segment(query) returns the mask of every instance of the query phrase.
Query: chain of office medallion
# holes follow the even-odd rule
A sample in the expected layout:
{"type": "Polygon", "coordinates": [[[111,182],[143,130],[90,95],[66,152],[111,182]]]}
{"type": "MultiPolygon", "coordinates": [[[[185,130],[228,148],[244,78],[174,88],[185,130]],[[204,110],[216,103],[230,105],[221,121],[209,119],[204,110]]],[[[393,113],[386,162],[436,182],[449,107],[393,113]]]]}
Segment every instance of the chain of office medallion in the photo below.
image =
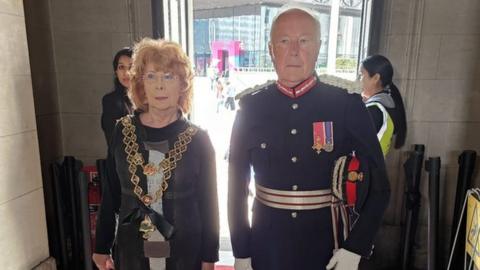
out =
{"type": "Polygon", "coordinates": [[[159,172],[160,168],[163,172],[163,180],[159,189],[155,193],[154,197],[148,194],[142,195],[143,189],[139,186],[140,178],[136,175],[137,166],[141,166],[144,171],[147,166],[152,164],[146,165],[142,154],[138,152],[139,147],[137,141],[137,137],[135,133],[135,127],[132,123],[130,117],[126,116],[121,119],[123,125],[122,134],[124,135],[123,140],[125,147],[125,152],[127,155],[127,161],[129,164],[128,169],[132,176],[130,180],[134,186],[133,190],[139,199],[139,200],[148,205],[157,201],[162,197],[163,193],[168,187],[168,180],[171,178],[172,172],[176,167],[177,161],[181,160],[183,154],[187,149],[187,145],[191,142],[192,138],[198,130],[197,128],[190,126],[184,131],[178,135],[178,140],[174,142],[174,147],[166,154],[164,159],[157,165],[155,165],[155,172],[159,172]],[[144,200],[145,196],[149,196],[154,200],[148,203],[144,200]]]}

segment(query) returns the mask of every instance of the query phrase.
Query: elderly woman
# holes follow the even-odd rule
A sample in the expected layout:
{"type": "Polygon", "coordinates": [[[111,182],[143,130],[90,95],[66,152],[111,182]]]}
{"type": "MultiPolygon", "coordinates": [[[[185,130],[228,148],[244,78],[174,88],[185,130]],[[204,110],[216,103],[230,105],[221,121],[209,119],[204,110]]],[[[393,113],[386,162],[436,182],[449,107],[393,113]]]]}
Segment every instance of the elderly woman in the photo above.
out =
{"type": "Polygon", "coordinates": [[[219,228],[215,162],[214,151],[207,133],[188,121],[184,115],[190,111],[192,95],[192,84],[193,76],[189,59],[178,44],[160,40],[144,39],[135,45],[131,73],[131,86],[130,97],[135,110],[134,114],[123,117],[116,125],[109,149],[108,165],[109,179],[105,186],[97,225],[95,253],[93,259],[99,269],[146,269],[213,270],[218,257],[219,228]],[[110,254],[115,241],[113,260],[110,254]]]}

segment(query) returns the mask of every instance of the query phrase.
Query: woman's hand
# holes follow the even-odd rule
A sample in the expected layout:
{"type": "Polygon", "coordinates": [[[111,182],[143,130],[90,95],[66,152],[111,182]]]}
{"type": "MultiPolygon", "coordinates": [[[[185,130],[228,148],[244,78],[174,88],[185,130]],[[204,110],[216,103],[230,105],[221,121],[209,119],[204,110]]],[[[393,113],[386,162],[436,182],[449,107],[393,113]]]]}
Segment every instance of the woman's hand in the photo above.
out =
{"type": "Polygon", "coordinates": [[[202,262],[202,266],[201,270],[214,270],[214,263],[206,262],[202,262]]]}
{"type": "Polygon", "coordinates": [[[112,258],[111,255],[106,254],[102,254],[94,253],[92,257],[93,260],[99,270],[107,270],[114,269],[114,263],[112,258]]]}

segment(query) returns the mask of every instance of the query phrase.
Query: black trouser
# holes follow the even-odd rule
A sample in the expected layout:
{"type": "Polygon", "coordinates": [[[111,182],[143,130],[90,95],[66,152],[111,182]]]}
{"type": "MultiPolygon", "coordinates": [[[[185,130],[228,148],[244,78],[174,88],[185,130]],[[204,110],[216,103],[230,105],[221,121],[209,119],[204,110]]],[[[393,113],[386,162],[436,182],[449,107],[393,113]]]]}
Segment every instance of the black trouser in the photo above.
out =
{"type": "Polygon", "coordinates": [[[227,97],[226,101],[225,102],[225,108],[227,108],[227,110],[230,106],[230,110],[235,110],[235,104],[234,97],[227,97]]]}

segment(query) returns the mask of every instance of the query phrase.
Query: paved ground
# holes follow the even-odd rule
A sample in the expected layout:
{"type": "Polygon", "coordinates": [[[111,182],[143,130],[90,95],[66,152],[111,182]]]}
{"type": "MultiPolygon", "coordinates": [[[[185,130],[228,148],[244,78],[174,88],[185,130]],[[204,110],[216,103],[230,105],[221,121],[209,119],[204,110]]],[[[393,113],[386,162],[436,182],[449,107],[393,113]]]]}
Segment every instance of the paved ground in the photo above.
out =
{"type": "MultiPolygon", "coordinates": [[[[229,147],[231,131],[236,112],[227,110],[223,105],[219,106],[219,110],[217,113],[217,101],[215,92],[210,87],[210,80],[206,77],[196,77],[194,83],[194,96],[193,121],[195,123],[208,131],[216,152],[218,192],[219,198],[220,224],[220,260],[219,265],[233,265],[233,257],[231,251],[227,215],[228,168],[225,156],[229,147]]],[[[275,78],[275,74],[271,72],[257,73],[244,73],[240,74],[232,72],[229,80],[236,88],[238,93],[245,89],[275,78]]],[[[238,103],[236,107],[238,110],[238,103]]]]}
{"type": "MultiPolygon", "coordinates": [[[[227,192],[228,188],[227,169],[228,171],[227,162],[225,158],[229,145],[231,130],[236,112],[228,110],[221,105],[217,114],[217,102],[215,93],[210,88],[210,80],[205,77],[196,77],[194,84],[194,99],[193,122],[199,125],[208,131],[216,152],[218,192],[219,198],[220,224],[220,250],[221,248],[219,265],[233,265],[227,218],[227,192]]],[[[266,80],[266,76],[261,74],[248,76],[243,78],[232,74],[230,80],[236,86],[239,91],[251,86],[262,83],[266,80]],[[246,81],[250,82],[248,84],[244,83],[246,81]]]]}

